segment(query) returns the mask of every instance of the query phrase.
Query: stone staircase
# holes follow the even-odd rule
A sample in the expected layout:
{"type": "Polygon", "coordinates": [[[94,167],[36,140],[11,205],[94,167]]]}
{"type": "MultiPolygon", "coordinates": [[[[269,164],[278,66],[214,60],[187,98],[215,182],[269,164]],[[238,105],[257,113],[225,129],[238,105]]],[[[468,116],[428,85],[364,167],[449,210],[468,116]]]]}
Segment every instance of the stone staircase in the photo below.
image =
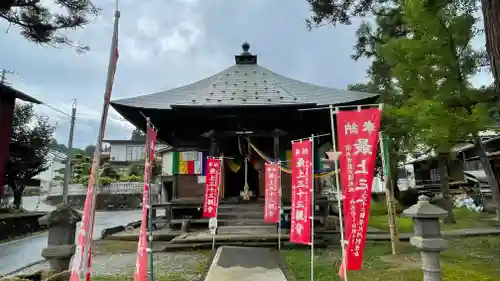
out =
{"type": "Polygon", "coordinates": [[[264,223],[264,201],[256,201],[258,202],[238,203],[227,203],[219,205],[218,214],[218,218],[219,224],[218,233],[223,234],[234,234],[257,233],[277,233],[277,226],[274,224],[268,224],[264,223]]]}

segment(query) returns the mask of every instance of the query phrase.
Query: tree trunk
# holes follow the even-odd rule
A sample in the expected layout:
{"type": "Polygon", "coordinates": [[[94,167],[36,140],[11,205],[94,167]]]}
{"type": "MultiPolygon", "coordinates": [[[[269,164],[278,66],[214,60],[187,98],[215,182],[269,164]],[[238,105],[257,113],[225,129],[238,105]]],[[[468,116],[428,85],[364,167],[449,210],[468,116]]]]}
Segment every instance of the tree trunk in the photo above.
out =
{"type": "Polygon", "coordinates": [[[20,186],[14,185],[12,187],[11,185],[13,192],[13,204],[15,209],[21,209],[22,205],[22,197],[24,189],[24,186],[20,186]]]}
{"type": "Polygon", "coordinates": [[[500,0],[481,0],[482,9],[486,42],[486,47],[489,58],[491,64],[491,68],[494,79],[494,81],[497,91],[500,91],[500,0]]]}
{"type": "Polygon", "coordinates": [[[488,183],[491,189],[492,193],[493,201],[495,205],[496,209],[496,220],[500,222],[500,192],[499,185],[492,168],[486,154],[485,148],[483,144],[479,135],[476,135],[474,139],[474,143],[476,151],[484,170],[487,177],[488,183]]]}
{"type": "Polygon", "coordinates": [[[448,170],[447,172],[448,166],[449,153],[438,153],[438,161],[441,189],[443,200],[443,207],[448,213],[444,220],[444,223],[449,224],[456,223],[453,212],[453,203],[449,187],[448,170]]]}

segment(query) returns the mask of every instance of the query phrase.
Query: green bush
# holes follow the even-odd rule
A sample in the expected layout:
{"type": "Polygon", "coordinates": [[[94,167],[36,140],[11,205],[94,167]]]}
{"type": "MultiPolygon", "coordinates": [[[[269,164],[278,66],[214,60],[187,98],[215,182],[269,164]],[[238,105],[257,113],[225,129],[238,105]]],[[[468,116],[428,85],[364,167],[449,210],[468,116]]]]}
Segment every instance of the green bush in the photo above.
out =
{"type": "MultiPolygon", "coordinates": [[[[387,215],[388,213],[387,205],[386,202],[375,202],[371,204],[370,209],[370,214],[373,216],[378,216],[387,215]]],[[[402,207],[400,203],[396,201],[395,204],[396,213],[398,214],[402,212],[404,208],[402,207]]]]}
{"type": "Polygon", "coordinates": [[[120,177],[120,181],[133,182],[141,182],[143,180],[141,176],[133,175],[129,175],[127,176],[122,176],[120,177]]]}
{"type": "MultiPolygon", "coordinates": [[[[117,180],[107,177],[100,177],[99,180],[100,185],[107,185],[111,184],[111,183],[116,181],[117,180]]],[[[88,185],[89,179],[91,177],[86,175],[81,177],[80,182],[85,187],[88,185]]]]}
{"type": "Polygon", "coordinates": [[[399,203],[401,204],[403,208],[407,208],[417,203],[418,202],[419,192],[417,189],[408,189],[400,192],[400,195],[398,199],[399,203]]]}

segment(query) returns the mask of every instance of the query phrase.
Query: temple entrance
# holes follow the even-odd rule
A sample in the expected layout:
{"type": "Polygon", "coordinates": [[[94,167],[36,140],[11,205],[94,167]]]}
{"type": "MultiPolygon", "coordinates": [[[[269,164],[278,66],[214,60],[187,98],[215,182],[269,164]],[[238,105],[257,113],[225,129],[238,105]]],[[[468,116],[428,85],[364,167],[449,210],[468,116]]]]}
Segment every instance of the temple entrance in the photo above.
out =
{"type": "MultiPolygon", "coordinates": [[[[232,159],[224,159],[224,199],[230,200],[232,198],[242,199],[242,195],[246,184],[248,188],[250,199],[255,199],[265,195],[262,191],[260,173],[264,166],[264,162],[257,153],[252,152],[245,137],[241,136],[235,136],[233,137],[225,138],[222,145],[220,146],[224,156],[232,159]]],[[[255,141],[261,140],[262,143],[265,140],[269,141],[269,138],[264,138],[260,139],[255,139],[255,141]]]]}
{"type": "Polygon", "coordinates": [[[225,191],[224,197],[227,199],[237,197],[241,197],[240,193],[244,190],[245,182],[248,184],[248,189],[251,197],[259,197],[259,173],[255,169],[251,163],[248,163],[247,172],[247,177],[245,181],[245,167],[244,160],[237,171],[234,171],[235,167],[228,160],[225,167],[225,183],[224,187],[225,191]]]}

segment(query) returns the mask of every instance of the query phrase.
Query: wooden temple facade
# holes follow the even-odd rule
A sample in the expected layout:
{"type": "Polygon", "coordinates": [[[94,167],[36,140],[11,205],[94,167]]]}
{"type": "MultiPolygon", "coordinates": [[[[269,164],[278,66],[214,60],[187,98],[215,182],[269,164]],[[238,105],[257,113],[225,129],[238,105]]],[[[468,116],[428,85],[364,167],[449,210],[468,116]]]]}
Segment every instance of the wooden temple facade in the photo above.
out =
{"type": "MultiPolygon", "coordinates": [[[[329,134],[331,130],[329,110],[302,110],[312,108],[325,108],[332,104],[345,106],[351,105],[370,104],[377,101],[379,95],[367,93],[333,89],[302,82],[280,75],[258,64],[257,57],[249,52],[249,43],[243,43],[243,53],[235,56],[235,64],[227,69],[194,83],[165,91],[114,101],[111,104],[121,115],[137,127],[145,129],[146,125],[142,114],[150,117],[151,121],[159,130],[158,137],[173,148],[160,152],[163,158],[163,181],[168,191],[167,201],[184,199],[202,203],[204,187],[205,160],[207,156],[224,157],[223,176],[220,195],[223,201],[239,202],[246,183],[251,194],[251,199],[257,199],[264,196],[264,181],[263,168],[266,161],[282,161],[284,168],[282,175],[283,199],[285,203],[290,200],[291,187],[290,178],[287,168],[291,154],[291,140],[306,138],[312,134],[329,134]]],[[[331,148],[331,136],[315,139],[315,161],[319,161],[325,151],[331,148]]]]}

